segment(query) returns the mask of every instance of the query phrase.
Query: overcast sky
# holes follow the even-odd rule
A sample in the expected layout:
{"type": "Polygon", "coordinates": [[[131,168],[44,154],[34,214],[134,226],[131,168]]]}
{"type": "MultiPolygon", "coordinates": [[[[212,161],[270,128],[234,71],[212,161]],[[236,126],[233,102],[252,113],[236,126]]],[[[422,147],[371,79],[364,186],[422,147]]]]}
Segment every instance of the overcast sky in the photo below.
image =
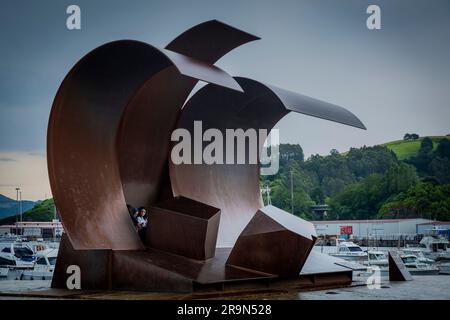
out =
{"type": "Polygon", "coordinates": [[[136,39],[162,47],[184,30],[206,20],[217,19],[259,36],[261,40],[240,47],[220,60],[217,64],[231,74],[253,78],[346,107],[360,118],[369,130],[365,131],[298,114],[290,114],[278,123],[281,142],[300,143],[307,156],[317,153],[326,154],[333,148],[343,151],[364,145],[371,145],[399,139],[408,131],[424,135],[444,135],[450,133],[450,6],[449,0],[406,0],[368,1],[364,0],[254,1],[209,0],[201,1],[32,1],[2,0],[0,11],[0,32],[2,43],[0,56],[0,193],[12,196],[17,185],[22,187],[25,199],[40,199],[51,194],[48,183],[45,155],[47,122],[52,102],[58,87],[66,73],[82,56],[103,43],[120,39],[136,39]],[[66,7],[74,3],[81,7],[82,29],[73,31],[66,30],[66,7]],[[366,9],[371,3],[381,6],[382,30],[368,30],[366,26],[366,9]]]}

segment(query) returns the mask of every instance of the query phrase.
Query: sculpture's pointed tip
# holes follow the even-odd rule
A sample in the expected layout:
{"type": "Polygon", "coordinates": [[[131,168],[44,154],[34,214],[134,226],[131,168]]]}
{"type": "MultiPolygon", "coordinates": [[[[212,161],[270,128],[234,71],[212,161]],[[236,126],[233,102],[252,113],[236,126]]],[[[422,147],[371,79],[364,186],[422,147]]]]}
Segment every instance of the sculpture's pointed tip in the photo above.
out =
{"type": "Polygon", "coordinates": [[[246,43],[261,39],[254,35],[218,20],[214,19],[203,22],[192,27],[182,33],[167,45],[166,49],[213,64],[223,56],[232,50],[246,43]]]}

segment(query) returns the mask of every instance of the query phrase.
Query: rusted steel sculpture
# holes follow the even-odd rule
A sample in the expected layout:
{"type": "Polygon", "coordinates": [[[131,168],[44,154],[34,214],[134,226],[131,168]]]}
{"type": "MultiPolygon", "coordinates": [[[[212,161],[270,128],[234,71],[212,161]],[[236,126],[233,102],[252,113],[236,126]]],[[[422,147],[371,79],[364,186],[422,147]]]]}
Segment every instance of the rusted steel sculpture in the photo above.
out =
{"type": "Polygon", "coordinates": [[[234,78],[214,65],[217,60],[236,47],[259,38],[213,19],[185,31],[162,50],[142,42],[126,40],[108,43],[90,52],[75,65],[61,84],[54,101],[49,121],[47,150],[49,177],[54,198],[66,233],[62,240],[52,287],[65,287],[67,265],[76,264],[82,268],[82,288],[87,289],[123,289],[173,291],[191,291],[198,285],[295,276],[309,260],[309,271],[314,263],[308,256],[315,239],[314,229],[310,223],[275,208],[263,208],[259,187],[259,164],[175,165],[170,158],[171,144],[170,137],[175,128],[184,128],[193,133],[193,120],[201,120],[205,129],[271,129],[283,116],[292,111],[365,129],[361,121],[346,109],[246,78],[234,78]],[[150,224],[145,245],[138,237],[126,208],[126,204],[149,207],[150,224]],[[282,252],[274,253],[272,242],[280,243],[285,236],[293,246],[280,246],[282,252]],[[186,101],[199,79],[209,83],[186,101]],[[273,258],[275,254],[281,267],[277,267],[273,258]]]}
{"type": "MultiPolygon", "coordinates": [[[[225,129],[241,129],[246,130],[250,128],[270,130],[278,121],[291,111],[302,113],[342,123],[360,128],[365,128],[363,124],[351,113],[345,109],[298,94],[272,86],[268,86],[250,79],[237,77],[236,79],[245,93],[236,93],[231,90],[223,90],[220,86],[208,85],[199,90],[187,103],[180,116],[178,127],[186,129],[194,135],[194,121],[202,120],[203,130],[214,128],[219,130],[225,135],[225,129]]],[[[263,207],[259,185],[259,164],[195,165],[182,164],[177,166],[170,163],[170,171],[172,186],[175,195],[182,195],[221,209],[221,223],[219,228],[218,245],[225,247],[232,247],[241,232],[259,208],[263,207]],[[202,182],[192,188],[192,181],[202,182]]],[[[259,141],[260,145],[265,142],[259,141]]]]}
{"type": "Polygon", "coordinates": [[[388,255],[389,269],[389,280],[392,281],[408,281],[413,280],[411,273],[408,270],[405,265],[400,256],[397,252],[393,251],[389,251],[388,255]]]}
{"type": "Polygon", "coordinates": [[[147,234],[147,243],[150,247],[199,260],[206,260],[214,257],[215,253],[217,236],[220,219],[220,210],[211,206],[183,197],[172,198],[152,206],[148,209],[151,220],[147,234]]]}
{"type": "Polygon", "coordinates": [[[255,270],[257,270],[283,277],[292,277],[300,274],[302,268],[316,240],[314,226],[295,216],[287,213],[273,206],[269,206],[259,209],[242,232],[233,248],[227,261],[227,264],[255,270]]]}

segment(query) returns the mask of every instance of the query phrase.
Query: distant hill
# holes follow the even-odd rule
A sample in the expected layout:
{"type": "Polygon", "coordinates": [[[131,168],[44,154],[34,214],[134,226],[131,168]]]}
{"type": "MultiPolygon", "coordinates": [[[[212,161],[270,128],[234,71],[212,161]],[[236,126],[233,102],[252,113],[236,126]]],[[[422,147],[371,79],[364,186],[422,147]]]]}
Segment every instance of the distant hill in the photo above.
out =
{"type": "MultiPolygon", "coordinates": [[[[24,221],[51,221],[54,217],[54,203],[53,199],[48,199],[38,203],[32,208],[25,212],[22,217],[24,221]]],[[[11,224],[15,223],[16,216],[12,216],[10,217],[4,218],[0,220],[0,225],[11,224]]]]}
{"type": "MultiPolygon", "coordinates": [[[[399,160],[404,160],[416,155],[420,147],[422,140],[426,137],[421,137],[416,140],[399,140],[381,144],[394,152],[399,160]]],[[[450,138],[445,136],[429,136],[433,142],[433,148],[436,149],[437,145],[440,140],[446,138],[450,138]]]]}
{"type": "MultiPolygon", "coordinates": [[[[12,199],[0,194],[0,219],[7,217],[16,215],[18,208],[18,204],[16,200],[12,199]]],[[[24,212],[32,208],[33,208],[36,203],[35,201],[22,200],[22,211],[24,212]]]]}

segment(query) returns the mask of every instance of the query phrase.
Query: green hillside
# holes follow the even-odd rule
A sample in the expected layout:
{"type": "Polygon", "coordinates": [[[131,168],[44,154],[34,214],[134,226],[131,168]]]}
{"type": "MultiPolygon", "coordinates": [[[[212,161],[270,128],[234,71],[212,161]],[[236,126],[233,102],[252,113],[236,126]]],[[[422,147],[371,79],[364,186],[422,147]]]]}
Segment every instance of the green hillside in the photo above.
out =
{"type": "MultiPolygon", "coordinates": [[[[422,137],[416,140],[399,140],[386,143],[382,145],[393,151],[397,156],[398,160],[404,160],[416,155],[420,147],[422,140],[426,137],[422,137]]],[[[433,142],[433,150],[436,149],[438,142],[442,139],[447,137],[444,136],[429,136],[433,142]]]]}
{"type": "MultiPolygon", "coordinates": [[[[31,209],[27,211],[23,214],[23,221],[51,221],[54,217],[54,204],[53,199],[47,199],[37,204],[31,209]]],[[[0,220],[0,225],[9,224],[13,224],[16,220],[16,216],[11,216],[0,220]]]]}

